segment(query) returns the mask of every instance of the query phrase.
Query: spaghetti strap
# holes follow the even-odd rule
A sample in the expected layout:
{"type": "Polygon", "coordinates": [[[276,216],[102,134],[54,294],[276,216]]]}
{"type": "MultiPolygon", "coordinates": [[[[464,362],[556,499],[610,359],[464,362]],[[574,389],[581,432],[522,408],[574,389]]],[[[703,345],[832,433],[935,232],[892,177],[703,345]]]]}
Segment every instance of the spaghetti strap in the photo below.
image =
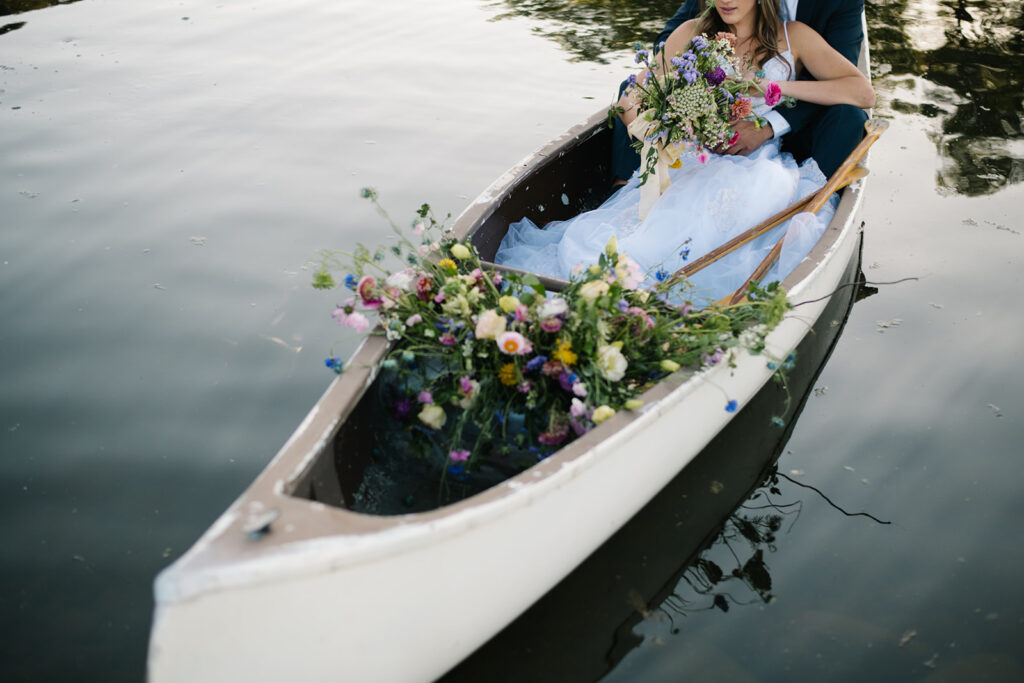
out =
{"type": "Polygon", "coordinates": [[[784,51],[789,51],[791,48],[790,41],[788,37],[788,21],[783,22],[784,34],[786,42],[786,50],[784,51]]]}

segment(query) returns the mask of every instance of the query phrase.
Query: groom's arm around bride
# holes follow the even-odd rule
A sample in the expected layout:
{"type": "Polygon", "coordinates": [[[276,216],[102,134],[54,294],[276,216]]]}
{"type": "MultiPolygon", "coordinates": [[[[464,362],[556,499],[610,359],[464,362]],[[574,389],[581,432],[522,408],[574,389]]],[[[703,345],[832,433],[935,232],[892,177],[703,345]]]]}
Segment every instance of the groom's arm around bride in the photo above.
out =
{"type": "MultiPolygon", "coordinates": [[[[740,136],[736,144],[726,152],[732,154],[749,154],[773,136],[783,138],[783,150],[790,152],[799,161],[813,156],[826,177],[831,176],[862,138],[867,114],[861,109],[847,104],[827,106],[804,102],[799,102],[791,108],[780,108],[766,116],[770,125],[757,130],[750,122],[740,122],[736,129],[740,136]]],[[[864,0],[759,0],[765,2],[780,2],[782,19],[794,19],[805,23],[816,31],[837,51],[853,63],[857,63],[863,39],[862,19],[864,0]]],[[[628,179],[639,165],[639,157],[630,145],[629,137],[621,123],[616,120],[612,153],[612,176],[617,179],[628,179]]],[[[682,23],[697,16],[700,10],[699,0],[687,0],[670,20],[654,42],[657,46],[682,23]]],[[[797,78],[804,79],[813,78],[804,70],[797,78]]]]}

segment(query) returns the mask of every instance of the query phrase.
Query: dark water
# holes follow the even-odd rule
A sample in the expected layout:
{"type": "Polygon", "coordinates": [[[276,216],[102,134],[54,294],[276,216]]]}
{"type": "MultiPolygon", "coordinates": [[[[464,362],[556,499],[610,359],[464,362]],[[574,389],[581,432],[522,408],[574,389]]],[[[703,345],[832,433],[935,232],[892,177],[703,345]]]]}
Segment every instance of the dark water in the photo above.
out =
{"type": "MultiPolygon", "coordinates": [[[[0,518],[5,541],[0,561],[4,680],[138,680],[143,677],[153,575],[186,549],[267,462],[328,383],[321,357],[355,349],[328,319],[334,299],[309,289],[307,261],[320,247],[379,241],[387,232],[356,191],[373,184],[398,218],[425,201],[454,213],[519,158],[605,103],[629,67],[628,45],[671,14],[673,2],[488,2],[453,0],[431,4],[290,2],[14,2],[0,2],[0,518]]],[[[624,646],[579,672],[606,671],[608,680],[1024,680],[1024,600],[1018,575],[1024,562],[1020,401],[1024,399],[1020,307],[1023,238],[1024,12],[1021,2],[869,2],[868,14],[880,113],[893,125],[872,152],[862,271],[873,282],[919,277],[858,302],[779,459],[778,471],[822,491],[847,511],[867,511],[892,525],[844,515],[807,489],[780,478],[774,501],[800,504],[761,552],[770,593],[735,581],[701,593],[684,581],[664,589],[667,603],[629,593],[577,595],[577,608],[608,612],[630,604],[635,613],[609,636],[624,646]]],[[[672,541],[652,533],[635,558],[640,566],[672,541]]],[[[720,542],[711,559],[729,568],[720,542]]]]}

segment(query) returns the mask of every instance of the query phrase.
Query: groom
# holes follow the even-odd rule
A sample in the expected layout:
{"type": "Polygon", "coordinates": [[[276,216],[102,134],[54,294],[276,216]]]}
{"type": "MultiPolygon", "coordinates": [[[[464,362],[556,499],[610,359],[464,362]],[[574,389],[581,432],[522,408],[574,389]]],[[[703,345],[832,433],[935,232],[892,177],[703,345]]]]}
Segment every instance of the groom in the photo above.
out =
{"type": "MultiPolygon", "coordinates": [[[[758,129],[750,121],[740,121],[734,127],[740,138],[724,153],[748,155],[774,136],[782,138],[784,151],[788,151],[799,161],[813,157],[826,177],[831,177],[863,137],[867,115],[862,109],[849,105],[826,106],[799,101],[793,108],[781,107],[767,114],[768,125],[758,129]]],[[[781,20],[799,20],[817,31],[829,44],[853,63],[857,63],[863,37],[861,18],[865,0],[780,0],[781,20]]],[[[617,118],[613,133],[612,174],[616,183],[628,179],[639,166],[639,156],[631,146],[625,127],[617,118]]],[[[655,41],[655,46],[667,39],[673,30],[686,21],[697,16],[699,9],[697,0],[687,0],[666,25],[655,41]]],[[[798,79],[807,80],[814,78],[805,70],[798,75],[798,79]]]]}

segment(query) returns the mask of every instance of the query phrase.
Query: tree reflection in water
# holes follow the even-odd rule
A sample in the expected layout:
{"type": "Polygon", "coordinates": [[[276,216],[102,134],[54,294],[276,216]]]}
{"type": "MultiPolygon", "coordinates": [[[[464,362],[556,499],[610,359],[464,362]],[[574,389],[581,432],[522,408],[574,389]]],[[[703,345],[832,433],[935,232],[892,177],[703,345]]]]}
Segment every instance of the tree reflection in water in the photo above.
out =
{"type": "MultiPolygon", "coordinates": [[[[923,117],[943,164],[935,181],[940,191],[971,196],[991,194],[1024,178],[1024,1],[990,2],[983,0],[868,0],[866,4],[875,83],[879,94],[878,115],[897,113],[923,117]]],[[[534,31],[560,44],[576,60],[606,62],[611,53],[629,50],[635,41],[650,43],[683,0],[500,0],[491,4],[502,12],[495,18],[528,17],[536,24],[534,31]]],[[[610,84],[610,95],[617,84],[610,84]]]]}
{"type": "Polygon", "coordinates": [[[979,0],[942,0],[938,5],[926,5],[917,0],[889,0],[868,3],[868,19],[876,86],[885,100],[881,106],[896,112],[919,115],[936,121],[929,134],[937,147],[942,163],[936,182],[940,190],[971,196],[990,194],[1024,179],[1024,49],[1024,2],[990,2],[979,0]]]}
{"type": "Polygon", "coordinates": [[[800,512],[803,502],[777,503],[772,497],[782,495],[778,486],[777,465],[773,465],[763,485],[727,519],[715,540],[683,572],[674,592],[659,605],[660,612],[670,617],[707,609],[729,610],[731,604],[748,604],[759,601],[767,603],[772,600],[772,580],[765,559],[766,554],[774,552],[776,537],[787,517],[794,523],[800,512]]]}

